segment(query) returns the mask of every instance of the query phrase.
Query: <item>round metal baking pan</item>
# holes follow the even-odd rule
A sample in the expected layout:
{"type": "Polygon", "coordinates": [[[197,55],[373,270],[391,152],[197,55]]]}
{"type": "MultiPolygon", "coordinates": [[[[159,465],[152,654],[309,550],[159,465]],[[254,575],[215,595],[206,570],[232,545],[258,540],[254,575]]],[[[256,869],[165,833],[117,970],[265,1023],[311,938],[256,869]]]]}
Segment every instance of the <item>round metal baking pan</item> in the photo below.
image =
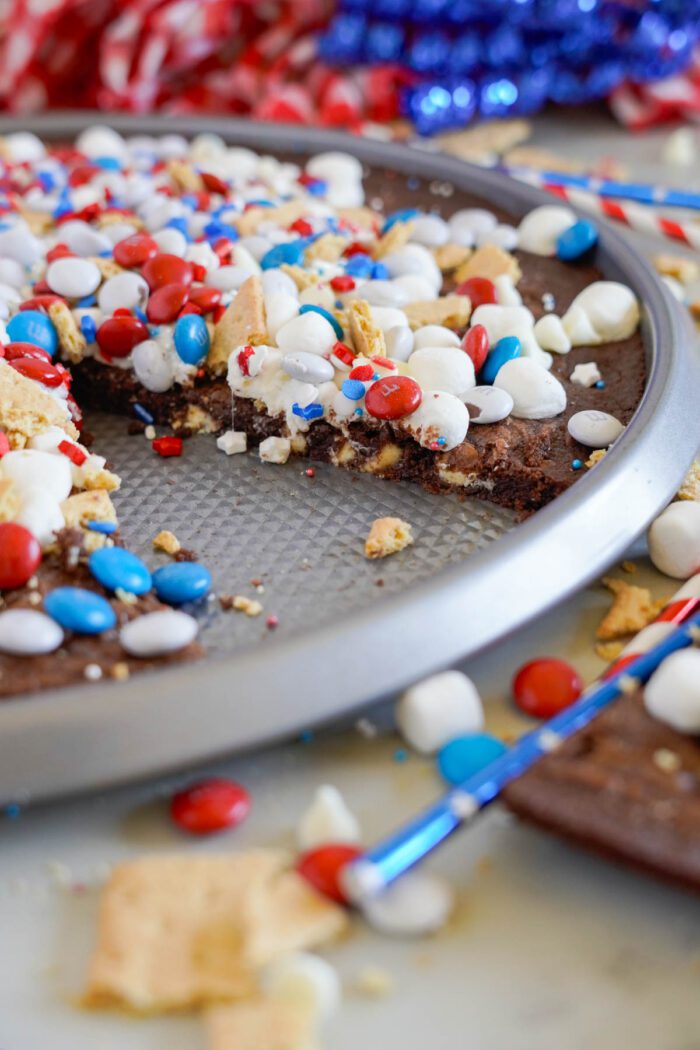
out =
{"type": "MultiPolygon", "coordinates": [[[[445,513],[445,534],[426,546],[454,548],[458,557],[415,558],[413,572],[385,569],[395,586],[362,591],[359,605],[322,601],[344,559],[300,566],[320,588],[311,598],[308,628],[300,621],[289,634],[257,634],[235,652],[222,650],[203,662],[135,677],[127,683],[85,685],[0,704],[0,801],[33,800],[115,783],[252,747],[354,711],[431,672],[497,641],[601,572],[625,550],[677,488],[697,446],[697,393],[700,377],[690,324],[651,269],[613,229],[601,222],[599,261],[606,275],[631,285],[643,305],[643,331],[649,371],[647,390],[629,427],[602,463],[551,504],[517,527],[501,511],[467,500],[467,509],[440,511],[443,500],[364,476],[351,491],[351,476],[328,468],[321,476],[328,489],[306,488],[300,498],[307,501],[307,530],[318,529],[318,511],[339,498],[334,475],[342,476],[342,500],[352,491],[355,543],[363,536],[357,521],[371,520],[377,499],[389,507],[412,505],[424,521],[445,513]],[[460,547],[461,526],[474,541],[460,547]]],[[[71,138],[87,125],[104,120],[125,134],[218,133],[230,142],[263,151],[308,154],[335,148],[352,152],[369,165],[448,182],[519,215],[550,198],[537,190],[441,154],[318,130],[214,118],[150,118],[59,113],[37,118],[0,121],[0,134],[26,128],[46,138],[71,138]]],[[[240,483],[259,488],[290,485],[290,501],[300,497],[295,488],[298,467],[271,479],[257,468],[252,457],[236,457],[240,483]]],[[[195,522],[200,536],[199,553],[212,564],[215,556],[205,514],[195,522]]],[[[185,502],[194,516],[199,496],[195,458],[185,502]]],[[[130,543],[130,507],[120,500],[122,523],[130,543]]],[[[161,495],[165,513],[179,489],[161,495]]],[[[349,508],[335,506],[333,529],[349,508]]],[[[238,629],[243,617],[235,617],[235,629],[246,641],[248,626],[238,629]]],[[[282,498],[278,512],[283,527],[288,513],[282,498]]],[[[202,437],[199,456],[214,455],[202,437]]],[[[223,537],[229,547],[235,540],[236,528],[223,537]]],[[[127,469],[125,489],[136,482],[127,469]]],[[[445,507],[458,506],[447,496],[445,507]]],[[[238,520],[245,519],[245,499],[238,520]]]]}

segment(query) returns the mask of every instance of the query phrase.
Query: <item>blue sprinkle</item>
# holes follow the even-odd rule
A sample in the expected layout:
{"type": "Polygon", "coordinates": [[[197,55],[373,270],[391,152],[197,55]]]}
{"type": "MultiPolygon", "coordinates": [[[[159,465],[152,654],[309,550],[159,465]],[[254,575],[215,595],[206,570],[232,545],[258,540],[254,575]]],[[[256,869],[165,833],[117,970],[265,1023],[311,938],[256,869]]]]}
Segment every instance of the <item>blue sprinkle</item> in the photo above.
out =
{"type": "Polygon", "coordinates": [[[381,232],[383,234],[387,233],[397,222],[406,222],[420,214],[419,209],[410,207],[398,210],[388,215],[382,227],[381,232]]]}
{"type": "Polygon", "coordinates": [[[77,302],[76,306],[80,309],[87,309],[92,307],[96,305],[97,300],[95,294],[90,295],[86,296],[77,302]]]}
{"type": "Polygon", "coordinates": [[[343,337],[343,330],[341,326],[334,316],[327,310],[320,306],[312,304],[305,304],[300,307],[299,314],[302,315],[306,313],[314,312],[320,314],[333,328],[336,335],[337,339],[342,341],[343,337]]]}
{"type": "Polygon", "coordinates": [[[85,316],[80,319],[80,326],[82,334],[88,343],[94,343],[96,336],[96,326],[94,320],[89,316],[85,316]]]}
{"type": "Polygon", "coordinates": [[[64,629],[87,635],[99,634],[116,626],[117,620],[115,612],[106,598],[92,591],[77,587],[66,586],[57,588],[44,596],[44,608],[46,613],[59,623],[64,629]]]}
{"type": "Polygon", "coordinates": [[[192,239],[189,232],[188,223],[186,218],[182,216],[172,218],[166,223],[166,227],[172,228],[181,232],[187,241],[191,242],[192,239]]]}
{"type": "Polygon", "coordinates": [[[7,819],[14,821],[20,818],[21,814],[21,807],[16,803],[9,803],[4,808],[4,812],[7,819]]]}
{"type": "Polygon", "coordinates": [[[275,206],[272,201],[265,199],[257,199],[246,202],[251,206],[263,207],[268,208],[272,208],[275,206]]]}
{"type": "Polygon", "coordinates": [[[382,262],[375,262],[372,268],[371,276],[373,280],[387,280],[390,276],[388,268],[382,262]]]}
{"type": "Polygon", "coordinates": [[[197,210],[198,206],[198,202],[196,197],[188,194],[181,197],[180,200],[181,203],[192,210],[197,210]]]}
{"type": "Polygon", "coordinates": [[[112,171],[121,171],[122,165],[118,158],[111,156],[103,156],[105,157],[93,158],[92,163],[103,170],[112,171]]]}
{"type": "Polygon", "coordinates": [[[436,443],[440,446],[444,446],[446,443],[446,438],[443,436],[438,437],[438,438],[436,443]]]}
{"type": "Polygon", "coordinates": [[[365,387],[362,381],[354,379],[347,379],[343,381],[341,389],[343,394],[350,400],[357,401],[363,398],[365,394],[365,387]]]}
{"type": "Polygon", "coordinates": [[[160,330],[160,326],[149,326],[149,334],[152,338],[156,338],[160,330]]]}
{"type": "Polygon", "coordinates": [[[573,470],[578,471],[583,467],[583,463],[580,459],[576,458],[577,459],[572,460],[571,466],[573,470]]]}
{"type": "Polygon", "coordinates": [[[120,589],[136,595],[144,594],[151,589],[152,583],[150,571],[140,558],[126,549],[118,547],[102,547],[91,554],[88,560],[88,566],[93,576],[107,589],[113,591],[120,589]]]}
{"type": "Polygon", "coordinates": [[[301,743],[306,744],[310,744],[315,738],[315,734],[312,730],[308,729],[301,732],[299,738],[301,743]]]}
{"type": "Polygon", "coordinates": [[[149,425],[154,424],[154,417],[147,409],[137,402],[132,405],[134,413],[140,420],[149,425]]]}
{"type": "Polygon", "coordinates": [[[203,232],[207,239],[214,242],[222,238],[226,238],[231,241],[235,241],[239,239],[239,234],[235,227],[223,222],[210,222],[204,228],[203,232]]]}
{"type": "Polygon", "coordinates": [[[112,258],[113,254],[112,249],[105,249],[99,252],[99,257],[106,258],[112,258]]]}
{"type": "Polygon", "coordinates": [[[310,195],[317,196],[323,196],[327,193],[328,185],[325,180],[315,179],[306,184],[305,188],[310,195]]]}
{"type": "Polygon", "coordinates": [[[44,192],[49,192],[56,187],[56,183],[54,177],[50,172],[38,172],[38,178],[44,192]]]}
{"type": "Polygon", "coordinates": [[[595,383],[595,387],[598,389],[604,389],[606,385],[605,381],[601,379],[595,383]]]}
{"type": "Polygon", "coordinates": [[[337,309],[342,309],[344,305],[342,301],[338,299],[335,301],[335,305],[337,309]]]}
{"type": "Polygon", "coordinates": [[[501,741],[487,733],[475,733],[453,739],[440,750],[437,757],[438,770],[449,784],[459,784],[502,755],[508,749],[501,741]]]}
{"type": "Polygon", "coordinates": [[[146,313],[138,306],[132,307],[132,312],[142,323],[147,324],[148,320],[146,313]]]}
{"type": "Polygon", "coordinates": [[[209,570],[204,566],[195,562],[180,562],[162,566],[153,573],[152,580],[157,595],[160,600],[174,605],[178,605],[204,598],[211,588],[212,580],[209,570]]]}
{"type": "Polygon", "coordinates": [[[400,763],[398,764],[405,763],[408,759],[408,755],[406,750],[402,749],[397,749],[394,753],[393,757],[395,762],[400,763]]]}
{"type": "Polygon", "coordinates": [[[345,272],[352,276],[367,278],[371,277],[374,266],[373,262],[369,256],[363,253],[354,253],[347,261],[345,265],[345,272]]]}
{"type": "Polygon", "coordinates": [[[117,523],[106,521],[98,521],[94,520],[88,522],[86,527],[91,531],[107,535],[113,534],[117,529],[117,523]]]}
{"type": "Polygon", "coordinates": [[[303,407],[295,402],[292,406],[292,413],[306,421],[310,421],[322,417],[324,413],[324,408],[322,404],[313,402],[303,407]]]}
{"type": "Polygon", "coordinates": [[[358,407],[354,411],[355,416],[362,417],[364,414],[363,409],[358,407]]]}
{"type": "Polygon", "coordinates": [[[69,203],[62,200],[56,207],[52,213],[52,217],[56,220],[68,213],[72,211],[72,209],[69,203]]]}
{"type": "Polygon", "coordinates": [[[420,185],[420,180],[413,176],[407,179],[406,185],[409,190],[417,190],[420,185]]]}

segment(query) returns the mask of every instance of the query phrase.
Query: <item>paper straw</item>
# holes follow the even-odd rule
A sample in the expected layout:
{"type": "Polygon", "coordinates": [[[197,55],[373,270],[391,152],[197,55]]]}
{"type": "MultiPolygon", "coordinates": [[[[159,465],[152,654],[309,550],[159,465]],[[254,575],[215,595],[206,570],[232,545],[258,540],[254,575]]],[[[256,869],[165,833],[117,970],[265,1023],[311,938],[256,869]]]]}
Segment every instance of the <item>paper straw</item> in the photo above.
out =
{"type": "Polygon", "coordinates": [[[487,806],[496,799],[506,785],[523,774],[544,755],[551,752],[588,724],[602,711],[622,695],[637,690],[667,656],[678,650],[700,642],[700,599],[689,596],[688,608],[696,610],[681,625],[646,652],[639,655],[611,676],[593,683],[575,703],[538,728],[525,735],[502,756],[451,790],[434,805],[391,836],[369,850],[342,872],[342,886],[351,902],[359,903],[381,892],[397,878],[423,859],[458,828],[469,823],[487,806]]]}
{"type": "MultiPolygon", "coordinates": [[[[700,193],[649,184],[625,182],[597,177],[590,175],[543,170],[534,172],[536,176],[548,185],[582,189],[606,199],[618,199],[637,202],[642,204],[700,210],[700,193]]],[[[526,179],[533,173],[533,169],[516,167],[504,167],[505,172],[519,179],[526,179]]]]}

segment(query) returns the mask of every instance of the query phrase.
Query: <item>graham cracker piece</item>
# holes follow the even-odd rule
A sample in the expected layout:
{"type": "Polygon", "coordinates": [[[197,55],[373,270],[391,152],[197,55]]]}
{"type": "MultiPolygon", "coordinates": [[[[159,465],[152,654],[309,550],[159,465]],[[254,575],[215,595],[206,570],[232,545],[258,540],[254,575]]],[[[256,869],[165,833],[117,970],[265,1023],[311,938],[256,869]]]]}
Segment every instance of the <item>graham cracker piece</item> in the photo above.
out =
{"type": "Polygon", "coordinates": [[[99,910],[97,944],[90,964],[84,997],[85,1006],[118,1007],[141,1013],[171,1012],[199,1008],[256,994],[256,966],[294,949],[310,948],[344,929],[347,922],[344,911],[319,895],[304,883],[305,900],[288,892],[285,854],[271,850],[255,850],[244,853],[223,855],[154,855],[116,865],[103,892],[99,910]]]}
{"type": "Polygon", "coordinates": [[[689,284],[698,279],[700,275],[700,267],[696,261],[681,255],[666,253],[661,253],[654,256],[653,261],[656,271],[663,276],[669,276],[679,281],[683,284],[689,284]]]}
{"type": "Polygon", "coordinates": [[[105,281],[122,273],[126,270],[122,267],[112,258],[97,256],[91,256],[88,260],[96,265],[105,281]]]}
{"type": "Polygon", "coordinates": [[[479,158],[493,154],[501,154],[530,138],[532,131],[531,123],[524,120],[497,120],[489,122],[481,123],[474,128],[437,135],[434,139],[443,151],[468,160],[479,158]]]}
{"type": "Polygon", "coordinates": [[[347,221],[360,229],[367,230],[376,230],[378,227],[378,215],[371,209],[364,206],[356,207],[343,207],[337,209],[338,217],[347,221]]]}
{"type": "Polygon", "coordinates": [[[308,205],[303,199],[297,198],[272,208],[256,206],[251,207],[235,218],[233,223],[241,236],[248,236],[256,232],[261,223],[268,221],[280,227],[287,227],[300,218],[306,213],[308,205]]]}
{"type": "Polygon", "coordinates": [[[376,355],[382,356],[386,354],[386,348],[383,331],[373,320],[369,303],[363,299],[355,299],[348,302],[346,312],[348,325],[354,348],[357,353],[369,358],[376,355]]]}
{"type": "Polygon", "coordinates": [[[4,522],[13,521],[16,517],[20,510],[22,501],[18,488],[12,479],[0,477],[0,522],[4,522]]]}
{"type": "Polygon", "coordinates": [[[320,1050],[311,1019],[307,1011],[292,1003],[263,997],[230,1005],[214,1007],[207,1011],[205,1018],[208,1041],[208,1050],[320,1050]]]}
{"type": "Polygon", "coordinates": [[[678,492],[678,498],[683,500],[700,501],[700,460],[695,460],[691,466],[678,492]]]}
{"type": "Polygon", "coordinates": [[[161,530],[154,538],[152,542],[155,550],[160,551],[172,556],[178,553],[181,549],[181,543],[173,533],[169,530],[161,530]]]}
{"type": "Polygon", "coordinates": [[[527,167],[536,169],[540,171],[553,171],[573,174],[586,172],[586,165],[579,161],[569,157],[564,157],[552,151],[533,146],[518,146],[508,151],[504,156],[504,160],[507,165],[513,167],[527,167]]]}
{"type": "Polygon", "coordinates": [[[653,600],[649,589],[629,584],[623,580],[605,576],[601,582],[614,596],[613,603],[596,630],[596,638],[602,641],[612,641],[636,633],[653,621],[661,606],[653,600]]]}
{"type": "Polygon", "coordinates": [[[465,263],[470,257],[473,249],[453,243],[447,243],[433,250],[433,255],[438,266],[443,273],[448,273],[456,269],[465,263]]]}
{"type": "Polygon", "coordinates": [[[413,302],[406,305],[403,309],[412,330],[416,330],[427,325],[439,325],[459,330],[467,325],[471,312],[471,302],[467,296],[453,294],[433,300],[413,302]]]}
{"type": "Polygon", "coordinates": [[[72,312],[66,303],[62,301],[57,301],[50,304],[48,308],[48,314],[57,331],[60,347],[72,362],[77,362],[81,360],[87,347],[87,342],[80,329],[72,312]]]}
{"type": "Polygon", "coordinates": [[[369,560],[388,556],[402,550],[413,543],[412,528],[410,524],[397,517],[384,517],[377,519],[373,522],[366,540],[364,550],[365,555],[369,560]]]}
{"type": "Polygon", "coordinates": [[[606,449],[598,449],[593,451],[585,462],[585,466],[589,469],[593,467],[603,459],[607,451],[606,449]]]}
{"type": "Polygon", "coordinates": [[[71,496],[60,505],[67,528],[79,528],[84,530],[84,546],[88,554],[105,545],[108,539],[107,535],[87,528],[88,522],[95,521],[117,523],[117,516],[110,497],[104,489],[79,492],[71,496]]]}
{"type": "Polygon", "coordinates": [[[262,283],[259,275],[251,275],[240,287],[236,295],[215,327],[211,348],[206,362],[213,372],[221,373],[226,370],[230,353],[239,346],[264,344],[268,337],[267,333],[262,283]]]}
{"type": "Polygon", "coordinates": [[[279,268],[290,277],[296,285],[298,290],[301,291],[318,283],[318,274],[305,270],[300,266],[289,264],[284,264],[279,268]]]}
{"type": "Polygon", "coordinates": [[[611,663],[619,657],[624,647],[624,642],[620,641],[611,641],[607,642],[600,642],[596,643],[595,648],[596,655],[601,659],[607,663],[611,663]]]}
{"type": "Polygon", "coordinates": [[[40,433],[50,426],[57,426],[63,429],[70,438],[78,439],[78,432],[68,416],[64,407],[38,384],[22,375],[3,361],[0,361],[0,429],[6,433],[11,447],[17,449],[25,447],[30,438],[40,433]]]}
{"type": "Polygon", "coordinates": [[[458,284],[474,276],[485,277],[493,281],[497,276],[508,275],[516,286],[522,275],[520,266],[516,258],[498,246],[487,243],[476,249],[467,261],[456,270],[454,278],[458,284]]]}
{"type": "Polygon", "coordinates": [[[126,215],[118,211],[104,211],[96,218],[95,223],[99,229],[105,228],[113,225],[126,224],[130,225],[139,230],[144,229],[144,224],[142,220],[134,214],[126,215]]]}
{"type": "Polygon", "coordinates": [[[392,225],[389,230],[376,241],[371,252],[373,258],[378,260],[395,251],[399,250],[407,244],[410,238],[414,225],[412,221],[405,222],[397,222],[392,225]]]}
{"type": "Polygon", "coordinates": [[[103,467],[96,467],[94,471],[84,470],[82,484],[84,489],[90,491],[96,491],[101,490],[107,492],[117,491],[121,485],[121,479],[118,475],[103,467]]]}
{"type": "Polygon", "coordinates": [[[340,258],[348,240],[340,234],[326,233],[311,243],[304,253],[304,261],[307,266],[311,265],[315,260],[331,262],[335,262],[340,258]]]}
{"type": "Polygon", "coordinates": [[[16,209],[19,214],[33,235],[43,236],[53,228],[53,220],[52,216],[45,212],[34,211],[26,206],[23,202],[21,197],[15,196],[14,201],[16,209]]]}
{"type": "Polygon", "coordinates": [[[178,159],[170,159],[167,164],[167,171],[170,178],[176,189],[186,193],[193,192],[199,192],[205,188],[204,183],[201,177],[188,162],[178,159]]]}

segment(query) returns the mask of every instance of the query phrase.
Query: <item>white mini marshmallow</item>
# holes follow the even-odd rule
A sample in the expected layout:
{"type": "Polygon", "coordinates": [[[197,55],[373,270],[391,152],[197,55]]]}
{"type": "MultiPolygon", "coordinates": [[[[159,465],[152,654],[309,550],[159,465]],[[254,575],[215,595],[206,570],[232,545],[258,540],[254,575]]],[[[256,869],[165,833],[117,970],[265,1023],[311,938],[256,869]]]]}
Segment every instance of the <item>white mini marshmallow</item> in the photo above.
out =
{"type": "Polygon", "coordinates": [[[4,150],[11,161],[15,163],[35,163],[42,160],[46,155],[45,146],[35,134],[28,132],[15,132],[3,137],[4,150]]]}
{"type": "Polygon", "coordinates": [[[469,426],[469,414],[463,402],[452,393],[441,391],[424,392],[422,403],[412,414],[402,420],[403,427],[424,447],[439,451],[450,451],[463,442],[469,426]]]}
{"type": "Polygon", "coordinates": [[[337,340],[337,336],[333,327],[322,315],[315,311],[309,311],[290,320],[277,331],[276,341],[279,348],[284,353],[306,352],[322,355],[328,353],[337,340]]]}
{"type": "Polygon", "coordinates": [[[76,141],[76,149],[91,159],[110,157],[125,160],[128,155],[127,145],[121,135],[106,125],[93,125],[81,132],[76,141]]]}
{"type": "Polygon", "coordinates": [[[265,968],[261,975],[261,986],[264,993],[272,999],[294,1005],[311,1018],[314,1025],[321,1025],[327,1021],[338,1011],[342,996],[340,979],[334,967],[320,956],[304,952],[293,952],[276,959],[265,968]]]}
{"type": "Polygon", "coordinates": [[[14,259],[8,258],[0,258],[0,281],[5,284],[17,289],[21,288],[26,279],[24,267],[14,259]]]}
{"type": "Polygon", "coordinates": [[[380,933],[392,936],[424,936],[435,932],[445,925],[454,906],[454,894],[449,884],[437,876],[419,871],[413,871],[401,877],[381,894],[363,903],[361,910],[368,923],[380,933]]]}
{"type": "Polygon", "coordinates": [[[498,224],[496,216],[488,210],[480,208],[461,209],[454,213],[448,221],[450,241],[466,247],[471,247],[477,239],[494,230],[498,224]]]}
{"type": "Polygon", "coordinates": [[[393,360],[405,362],[409,359],[414,347],[414,336],[410,328],[406,325],[398,325],[388,329],[384,334],[387,356],[393,360]]]}
{"type": "Polygon", "coordinates": [[[8,653],[18,656],[31,656],[50,653],[56,650],[63,640],[64,634],[57,622],[38,610],[24,609],[10,609],[0,613],[0,652],[8,653]]]}
{"type": "Polygon", "coordinates": [[[434,291],[438,292],[442,284],[442,274],[431,252],[421,245],[409,243],[403,247],[383,257],[382,262],[388,270],[391,277],[396,278],[406,275],[415,275],[422,278],[432,286],[434,291]]]}
{"type": "Polygon", "coordinates": [[[497,246],[505,251],[509,252],[514,250],[518,247],[519,239],[518,231],[512,226],[507,224],[499,224],[491,229],[477,234],[476,239],[476,244],[480,246],[488,244],[497,246]]]}
{"type": "Polygon", "coordinates": [[[407,363],[408,374],[414,378],[424,391],[444,391],[454,395],[463,401],[469,392],[476,384],[473,362],[463,350],[449,346],[425,346],[413,352],[407,363]]]}
{"type": "MultiPolygon", "coordinates": [[[[35,537],[41,546],[45,547],[54,542],[56,533],[64,527],[65,523],[59,500],[46,490],[40,488],[24,489],[20,510],[14,520],[29,530],[35,537]]],[[[55,460],[59,457],[50,457],[55,460]]]]}
{"type": "Polygon", "coordinates": [[[427,347],[436,347],[440,346],[449,347],[460,347],[461,343],[458,335],[450,329],[444,326],[432,324],[423,326],[414,333],[414,349],[417,350],[427,347]]]}
{"type": "Polygon", "coordinates": [[[562,320],[565,328],[573,345],[596,345],[600,343],[620,341],[630,337],[638,326],[640,317],[638,302],[631,289],[621,283],[612,281],[598,281],[587,286],[576,297],[562,320]],[[586,331],[578,310],[583,312],[593,333],[593,337],[586,331]]]}
{"type": "Polygon", "coordinates": [[[577,221],[577,217],[573,211],[567,207],[556,205],[546,205],[535,208],[523,218],[518,229],[519,245],[520,249],[535,254],[545,256],[552,256],[556,254],[557,240],[561,233],[570,228],[577,221]]]}
{"type": "Polygon", "coordinates": [[[266,299],[271,295],[282,293],[298,299],[298,290],[296,285],[290,276],[280,269],[274,268],[262,272],[261,281],[264,295],[266,299]]]}
{"type": "Polygon", "coordinates": [[[620,435],[624,429],[624,425],[611,414],[598,410],[590,409],[573,414],[568,422],[568,431],[573,439],[592,448],[608,448],[620,435]]]}
{"type": "Polygon", "coordinates": [[[237,291],[244,282],[251,276],[251,272],[247,267],[240,265],[227,265],[207,271],[204,282],[207,286],[217,288],[223,292],[237,291]]]}
{"type": "Polygon", "coordinates": [[[565,410],[567,401],[565,389],[558,379],[536,362],[528,358],[520,357],[507,362],[499,369],[494,385],[508,392],[513,399],[512,415],[517,418],[532,419],[543,419],[555,417],[565,410]]]}
{"type": "Polygon", "coordinates": [[[666,658],[652,675],[644,689],[644,701],[647,711],[655,718],[682,733],[695,734],[700,733],[700,650],[693,648],[675,652],[666,658]]]}
{"type": "Polygon", "coordinates": [[[493,346],[502,338],[513,335],[519,339],[523,356],[528,357],[547,369],[551,367],[552,359],[550,355],[541,349],[534,334],[534,315],[524,306],[506,306],[495,304],[485,304],[478,307],[473,313],[471,319],[471,327],[481,323],[486,329],[489,339],[489,345],[493,346]]]}
{"type": "Polygon", "coordinates": [[[98,305],[101,311],[107,316],[112,315],[116,309],[123,308],[131,310],[135,307],[143,308],[148,301],[149,293],[149,286],[142,276],[133,271],[125,271],[107,280],[98,291],[98,305]]]}
{"type": "Polygon", "coordinates": [[[351,154],[340,151],[329,151],[316,155],[309,160],[306,166],[306,172],[314,178],[330,182],[337,182],[347,179],[353,181],[361,180],[363,172],[361,162],[351,154]]]}
{"type": "Polygon", "coordinates": [[[396,281],[382,280],[371,280],[361,286],[354,298],[363,298],[373,306],[403,308],[409,301],[409,295],[396,281]]]}
{"type": "Polygon", "coordinates": [[[416,216],[411,220],[412,227],[409,241],[417,243],[429,248],[435,248],[447,243],[449,236],[449,228],[446,222],[437,215],[426,214],[416,216]]]}
{"type": "Polygon", "coordinates": [[[97,266],[91,260],[74,257],[62,257],[49,264],[46,273],[46,281],[53,292],[68,298],[77,299],[92,294],[99,286],[101,282],[101,274],[97,266]]]}
{"type": "Polygon", "coordinates": [[[360,841],[360,829],[358,821],[347,805],[338,789],[332,785],[322,785],[317,790],[311,804],[303,814],[297,827],[296,835],[298,844],[301,850],[306,851],[328,843],[338,843],[353,844],[360,841]]]}
{"type": "Polygon", "coordinates": [[[662,512],[654,521],[648,531],[647,538],[650,556],[653,563],[659,571],[669,576],[680,579],[687,579],[700,571],[700,502],[682,500],[673,503],[662,512]]]}
{"type": "Polygon", "coordinates": [[[184,648],[194,640],[198,632],[198,624],[195,618],[179,610],[168,609],[145,614],[126,623],[120,630],[120,642],[124,650],[132,656],[144,658],[159,656],[178,651],[184,648]]]}
{"type": "Polygon", "coordinates": [[[482,702],[474,684],[465,674],[456,670],[450,670],[430,677],[412,686],[401,695],[396,706],[395,715],[398,727],[402,735],[411,746],[423,754],[435,754],[453,738],[481,731],[484,723],[482,702]]]}
{"type": "Polygon", "coordinates": [[[561,320],[557,315],[550,313],[543,316],[535,323],[533,331],[539,345],[545,350],[562,354],[568,353],[571,349],[571,343],[561,320]]]}
{"type": "Polygon", "coordinates": [[[220,435],[216,440],[217,448],[222,451],[227,455],[231,455],[243,453],[247,450],[247,434],[242,431],[229,430],[220,435]]]}
{"type": "Polygon", "coordinates": [[[405,274],[395,278],[392,283],[400,288],[406,293],[408,302],[419,302],[430,301],[438,298],[439,291],[434,282],[416,274],[405,274]]]}
{"type": "Polygon", "coordinates": [[[289,458],[291,451],[291,444],[288,438],[284,437],[280,437],[270,436],[262,441],[259,446],[259,454],[261,461],[276,464],[285,464],[289,458]]]}
{"type": "Polygon", "coordinates": [[[38,489],[44,491],[59,503],[70,496],[72,485],[71,465],[68,458],[62,454],[57,455],[50,452],[33,449],[23,449],[8,452],[0,460],[0,476],[11,479],[22,494],[38,489]]]}
{"type": "Polygon", "coordinates": [[[173,355],[168,349],[155,340],[150,339],[137,344],[133,349],[131,357],[134,373],[139,382],[149,391],[160,393],[170,389],[175,381],[173,355]]]}
{"type": "Polygon", "coordinates": [[[299,314],[299,298],[295,295],[291,295],[285,292],[274,292],[264,296],[265,304],[266,327],[271,339],[275,339],[280,329],[299,314]]]}
{"type": "Polygon", "coordinates": [[[407,325],[407,319],[403,311],[397,308],[387,307],[371,306],[370,309],[372,320],[385,332],[394,327],[407,325]]]}

